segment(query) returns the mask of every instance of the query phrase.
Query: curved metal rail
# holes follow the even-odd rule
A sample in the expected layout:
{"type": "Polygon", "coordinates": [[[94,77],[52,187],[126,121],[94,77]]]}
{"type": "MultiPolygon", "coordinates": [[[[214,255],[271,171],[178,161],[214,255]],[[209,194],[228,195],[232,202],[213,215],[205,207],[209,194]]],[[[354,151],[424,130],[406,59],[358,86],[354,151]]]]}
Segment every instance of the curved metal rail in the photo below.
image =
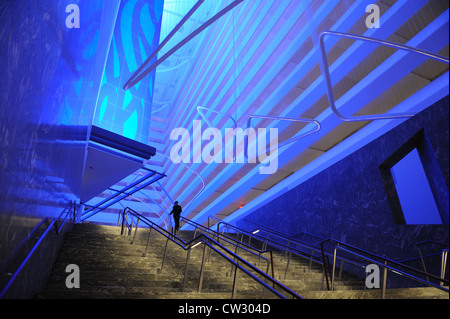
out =
{"type": "Polygon", "coordinates": [[[356,116],[347,117],[339,112],[336,107],[330,76],[329,68],[324,39],[327,36],[335,36],[368,42],[414,53],[422,55],[434,60],[448,64],[449,64],[449,58],[438,55],[428,51],[408,46],[385,40],[383,40],[357,35],[333,31],[325,31],[320,34],[319,38],[323,67],[323,75],[325,78],[327,89],[327,94],[331,109],[336,116],[344,122],[361,121],[367,121],[385,119],[409,118],[415,115],[413,114],[393,114],[385,115],[377,114],[379,115],[356,116]]]}

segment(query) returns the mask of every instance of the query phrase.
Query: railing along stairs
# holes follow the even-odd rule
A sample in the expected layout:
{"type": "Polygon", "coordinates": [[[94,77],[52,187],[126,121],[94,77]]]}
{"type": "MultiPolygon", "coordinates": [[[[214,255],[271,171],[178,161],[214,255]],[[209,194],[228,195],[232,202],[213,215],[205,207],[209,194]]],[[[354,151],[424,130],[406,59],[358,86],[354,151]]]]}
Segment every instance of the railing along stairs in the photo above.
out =
{"type": "MultiPolygon", "coordinates": [[[[199,276],[198,292],[201,292],[206,256],[206,249],[209,248],[220,256],[226,261],[234,266],[234,272],[231,298],[234,299],[237,293],[238,274],[238,270],[246,274],[262,286],[279,298],[286,299],[289,297],[295,299],[302,299],[304,298],[263,271],[229,249],[218,241],[226,240],[232,244],[233,241],[224,237],[214,239],[212,234],[208,232],[197,234],[191,240],[187,241],[163,228],[127,206],[122,213],[122,232],[127,231],[130,236],[133,230],[133,224],[135,229],[134,240],[139,227],[137,227],[140,222],[144,223],[149,229],[146,248],[144,254],[144,256],[147,252],[151,233],[153,230],[160,234],[166,238],[166,243],[162,263],[161,271],[163,271],[169,240],[187,252],[184,274],[183,285],[183,290],[185,290],[190,259],[191,250],[203,243],[204,247],[199,276]],[[132,223],[127,223],[128,216],[132,216],[136,218],[136,224],[132,223]]],[[[247,249],[244,245],[239,244],[239,249],[247,249]]],[[[192,222],[185,218],[184,218],[184,222],[192,222]]]]}
{"type": "Polygon", "coordinates": [[[258,225],[252,232],[230,224],[211,215],[208,220],[208,227],[216,227],[216,232],[220,232],[225,233],[225,229],[240,234],[242,242],[247,235],[248,243],[253,239],[261,244],[263,248],[271,247],[285,252],[288,257],[285,273],[285,279],[288,274],[291,255],[297,255],[298,257],[310,260],[310,265],[313,261],[323,266],[323,275],[326,281],[327,290],[335,290],[336,282],[335,273],[337,268],[339,268],[339,281],[340,281],[344,263],[345,262],[351,263],[359,267],[365,268],[369,264],[378,266],[382,271],[380,295],[381,299],[386,298],[386,284],[388,271],[413,280],[418,282],[425,286],[432,287],[449,292],[448,286],[449,282],[445,277],[445,268],[447,261],[448,246],[442,250],[441,271],[441,276],[436,276],[426,272],[426,269],[422,270],[411,267],[401,262],[393,260],[384,256],[381,256],[337,240],[330,238],[326,238],[312,234],[306,233],[301,234],[311,238],[315,243],[300,240],[288,234],[270,228],[264,225],[247,220],[245,220],[258,225]],[[340,267],[336,267],[339,259],[341,262],[340,267]],[[213,226],[211,221],[218,222],[213,226]],[[431,281],[431,280],[439,282],[437,284],[431,281]]]}

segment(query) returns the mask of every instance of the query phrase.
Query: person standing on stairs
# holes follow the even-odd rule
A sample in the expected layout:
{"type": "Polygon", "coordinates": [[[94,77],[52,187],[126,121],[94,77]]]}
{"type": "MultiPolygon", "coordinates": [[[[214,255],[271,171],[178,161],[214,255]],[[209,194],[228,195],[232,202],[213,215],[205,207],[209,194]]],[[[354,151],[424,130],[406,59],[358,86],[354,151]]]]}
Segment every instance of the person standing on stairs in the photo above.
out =
{"type": "Polygon", "coordinates": [[[179,204],[178,206],[178,201],[175,201],[172,210],[169,214],[169,215],[173,214],[175,223],[175,228],[174,233],[177,233],[180,227],[179,223],[180,217],[182,210],[181,206],[179,204]]]}

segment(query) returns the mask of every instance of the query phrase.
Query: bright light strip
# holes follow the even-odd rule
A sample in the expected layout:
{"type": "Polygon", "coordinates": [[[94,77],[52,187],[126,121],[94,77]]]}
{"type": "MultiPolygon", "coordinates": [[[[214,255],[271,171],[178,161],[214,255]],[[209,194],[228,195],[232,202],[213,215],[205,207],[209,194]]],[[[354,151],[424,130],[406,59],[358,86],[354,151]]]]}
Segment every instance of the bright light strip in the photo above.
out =
{"type": "Polygon", "coordinates": [[[202,243],[204,242],[200,241],[198,242],[192,246],[191,245],[191,249],[196,247],[202,243]]]}

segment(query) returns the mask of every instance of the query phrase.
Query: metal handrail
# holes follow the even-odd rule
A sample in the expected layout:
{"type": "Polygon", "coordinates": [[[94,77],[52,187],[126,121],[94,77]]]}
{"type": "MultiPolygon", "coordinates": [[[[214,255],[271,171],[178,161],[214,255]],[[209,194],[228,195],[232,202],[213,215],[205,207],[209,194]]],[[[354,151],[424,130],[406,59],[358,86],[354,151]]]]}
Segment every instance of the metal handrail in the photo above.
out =
{"type": "MultiPolygon", "coordinates": [[[[37,249],[50,231],[50,230],[54,229],[55,233],[59,235],[63,226],[66,221],[67,217],[73,208],[75,216],[76,204],[71,202],[70,204],[65,207],[61,213],[58,218],[53,218],[52,220],[46,228],[43,234],[39,238],[37,242],[36,242],[15,271],[0,293],[0,299],[2,299],[5,295],[16,279],[37,249]],[[57,221],[61,219],[64,213],[66,214],[59,228],[57,226],[57,221]]],[[[41,226],[48,218],[44,218],[37,226],[41,226]]],[[[35,227],[32,232],[36,231],[38,227],[35,227]]],[[[31,238],[29,235],[27,238],[31,238]]]]}
{"type": "MultiPolygon", "coordinates": [[[[328,290],[331,290],[328,277],[329,270],[327,269],[327,265],[329,265],[328,258],[329,255],[333,255],[333,269],[335,268],[335,264],[337,257],[330,250],[326,251],[323,246],[327,242],[334,242],[338,247],[341,245],[353,250],[355,250],[350,254],[361,259],[352,259],[345,256],[339,256],[339,259],[347,261],[362,266],[361,261],[363,260],[367,260],[367,257],[362,258],[360,254],[365,254],[375,258],[379,258],[385,263],[391,263],[407,269],[410,271],[433,278],[440,281],[442,286],[443,282],[448,284],[448,280],[445,280],[442,275],[443,271],[441,271],[441,278],[421,271],[385,257],[382,257],[357,247],[342,242],[330,238],[323,240],[320,244],[320,249],[322,256],[322,262],[328,290]]],[[[217,228],[222,223],[249,234],[250,233],[235,226],[228,224],[213,216],[209,217],[218,221],[217,228]]],[[[446,260],[447,253],[444,248],[442,255],[442,261],[446,260]]],[[[426,241],[417,245],[429,243],[435,243],[437,242],[426,241]]],[[[285,234],[287,239],[294,241],[289,235],[285,234]]],[[[257,235],[253,235],[254,237],[258,237],[264,240],[268,240],[257,235]]],[[[435,285],[428,281],[424,281],[430,285],[435,286],[435,285]]],[[[276,231],[280,237],[283,233],[279,231],[276,231]]],[[[334,276],[331,281],[331,287],[333,287],[334,276]]],[[[446,247],[446,244],[436,243],[446,247]]],[[[403,272],[400,270],[395,270],[399,273],[403,272]]],[[[299,241],[296,243],[305,244],[299,241]]],[[[409,276],[417,278],[410,274],[409,274],[409,276]]],[[[209,224],[209,218],[208,220],[208,226],[209,224]]],[[[290,246],[289,249],[293,249],[290,246]]],[[[444,288],[444,290],[449,291],[444,288]]]]}
{"type": "MultiPolygon", "coordinates": [[[[291,235],[280,231],[269,227],[265,225],[259,223],[248,219],[244,219],[243,221],[249,222],[254,224],[266,230],[276,234],[280,236],[288,237],[290,239],[295,240],[299,240],[293,235],[291,235]]],[[[327,239],[327,238],[314,234],[303,231],[296,234],[304,234],[309,236],[314,237],[318,239],[323,240],[327,239]]]]}
{"type": "Polygon", "coordinates": [[[91,207],[82,213],[81,220],[83,221],[91,217],[105,209],[117,203],[133,194],[138,191],[148,186],[162,178],[166,177],[168,175],[143,167],[141,167],[150,172],[138,180],[131,183],[122,189],[120,190],[116,190],[115,189],[116,193],[106,198],[98,203],[94,205],[84,205],[91,207]],[[153,178],[149,181],[146,181],[150,178],[153,178]],[[158,175],[155,177],[153,176],[158,175]]]}
{"type": "MultiPolygon", "coordinates": [[[[287,241],[286,247],[290,247],[289,246],[291,242],[299,245],[306,246],[314,251],[319,249],[319,247],[301,240],[291,235],[272,228],[266,226],[256,222],[246,219],[243,220],[253,223],[259,227],[249,232],[253,234],[261,232],[261,231],[267,233],[267,240],[271,234],[272,235],[279,237],[283,240],[287,241]]],[[[301,232],[297,234],[304,234],[320,240],[325,240],[326,238],[313,234],[306,232],[301,232]]]]}
{"type": "Polygon", "coordinates": [[[353,116],[347,117],[340,113],[335,104],[335,100],[330,76],[328,59],[324,42],[324,38],[327,36],[336,36],[354,40],[357,40],[376,44],[421,55],[434,60],[448,64],[449,64],[449,58],[424,50],[390,41],[372,38],[370,37],[334,31],[323,31],[319,36],[319,41],[323,67],[323,74],[327,88],[327,95],[332,112],[340,119],[345,122],[360,121],[367,121],[385,119],[410,118],[416,114],[386,114],[388,115],[379,114],[360,116],[353,116]]]}
{"type": "MultiPolygon", "coordinates": [[[[313,261],[319,264],[323,265],[322,257],[321,259],[320,256],[315,256],[313,253],[320,250],[320,248],[309,244],[300,242],[295,242],[312,250],[312,253],[310,254],[298,249],[271,239],[260,236],[242,229],[236,226],[227,223],[221,220],[214,216],[209,216],[208,221],[208,225],[210,225],[209,219],[213,219],[219,221],[216,225],[219,232],[220,224],[224,224],[225,226],[236,230],[246,235],[250,238],[254,238],[263,242],[266,247],[269,242],[271,246],[279,248],[286,251],[287,256],[287,262],[285,271],[284,275],[284,279],[286,279],[288,274],[290,263],[292,253],[293,254],[309,260],[310,260],[310,266],[313,261]]],[[[350,262],[355,263],[353,260],[346,260],[350,262]]],[[[325,276],[325,270],[323,275],[325,276]]],[[[330,256],[332,253],[329,253],[330,256]]]]}
{"type": "MultiPolygon", "coordinates": [[[[309,258],[316,257],[318,257],[311,254],[306,253],[302,251],[289,246],[282,243],[274,240],[268,240],[268,239],[253,233],[249,231],[245,230],[233,225],[227,223],[218,219],[213,216],[210,216],[211,219],[215,219],[219,221],[220,222],[216,224],[218,230],[221,224],[225,225],[226,227],[234,229],[249,236],[261,241],[266,242],[270,241],[271,245],[279,248],[292,250],[294,253],[293,249],[294,250],[304,257],[309,258]]],[[[303,244],[313,249],[318,249],[318,248],[311,245],[309,245],[305,243],[298,242],[299,244],[303,244]]]]}
{"type": "MultiPolygon", "coordinates": [[[[333,255],[332,251],[326,251],[321,247],[315,246],[309,243],[303,242],[294,237],[290,235],[277,230],[273,230],[276,236],[278,236],[288,241],[286,247],[289,247],[290,242],[301,245],[305,246],[309,246],[313,249],[313,253],[316,249],[317,250],[322,252],[322,260],[321,264],[323,265],[324,269],[324,276],[326,280],[327,286],[327,290],[331,290],[330,289],[328,281],[328,276],[326,266],[329,262],[328,256],[333,255]]],[[[360,267],[366,267],[362,264],[363,260],[340,256],[341,262],[341,271],[339,275],[339,281],[340,281],[343,264],[345,261],[360,267]]],[[[305,234],[314,238],[324,241],[328,239],[317,235],[306,232],[301,232],[298,234],[305,234]]],[[[264,228],[271,229],[268,227],[255,222],[251,221],[252,222],[259,225],[260,228],[264,228]]],[[[262,231],[268,232],[266,229],[262,231]]]]}
{"type": "Polygon", "coordinates": [[[243,242],[219,232],[217,232],[209,228],[184,217],[180,216],[182,220],[188,223],[192,226],[195,226],[194,234],[194,238],[196,233],[197,228],[201,228],[204,232],[205,231],[209,233],[214,237],[215,235],[218,239],[220,238],[223,240],[236,247],[235,254],[237,254],[238,248],[246,251],[251,254],[252,254],[261,259],[263,259],[267,262],[267,266],[266,273],[270,272],[269,271],[269,266],[271,266],[272,277],[275,278],[274,271],[273,255],[271,249],[267,249],[261,250],[244,243],[243,242]],[[270,255],[270,260],[261,255],[268,252],[270,255]]]}
{"type": "MultiPolygon", "coordinates": [[[[380,256],[363,249],[330,238],[326,240],[321,243],[322,256],[324,263],[324,267],[327,281],[327,285],[328,291],[333,289],[333,277],[331,281],[331,289],[328,283],[328,270],[325,264],[325,255],[323,247],[326,242],[332,242],[335,244],[333,258],[333,276],[334,276],[335,263],[337,258],[336,251],[338,249],[345,251],[350,254],[365,259],[363,260],[368,260],[368,258],[372,261],[375,259],[381,260],[383,264],[387,267],[387,263],[398,266],[398,268],[391,267],[397,274],[403,275],[405,272],[399,269],[399,268],[403,268],[411,272],[429,277],[448,284],[449,281],[427,273],[409,266],[393,260],[389,258],[380,256]],[[367,255],[371,257],[368,257],[361,255],[363,254],[367,255]]],[[[426,280],[421,279],[411,274],[408,274],[408,277],[416,279],[431,286],[435,286],[434,284],[426,280]]],[[[448,289],[440,287],[439,288],[444,290],[448,292],[448,289]]]]}
{"type": "MultiPolygon", "coordinates": [[[[286,233],[271,228],[256,222],[246,219],[243,221],[248,221],[260,226],[252,232],[249,232],[253,234],[256,230],[260,230],[265,227],[264,232],[268,233],[266,240],[269,240],[269,233],[274,233],[274,235],[282,238],[288,242],[284,246],[287,251],[291,251],[295,248],[289,246],[291,242],[297,245],[300,245],[312,249],[312,253],[317,250],[322,252],[322,256],[320,264],[322,264],[324,268],[324,275],[326,279],[327,283],[327,288],[329,291],[328,276],[327,278],[326,266],[328,262],[328,256],[330,256],[334,253],[331,251],[326,251],[320,247],[300,240],[286,233]],[[326,255],[324,259],[324,254],[326,255]]],[[[341,256],[341,262],[342,260],[341,269],[345,261],[361,267],[365,267],[361,264],[363,260],[346,257],[341,256]]],[[[305,234],[314,238],[323,241],[328,239],[321,236],[306,232],[301,232],[297,234],[305,234]]],[[[279,242],[272,240],[274,242],[280,245],[284,245],[279,242]]],[[[341,273],[339,277],[341,277],[341,273]]]]}
{"type": "MultiPolygon", "coordinates": [[[[269,240],[271,245],[279,248],[284,249],[286,254],[289,252],[284,277],[286,280],[290,264],[291,253],[296,255],[310,260],[310,268],[313,261],[323,266],[323,278],[322,280],[326,279],[327,285],[327,290],[329,290],[328,277],[327,278],[326,266],[328,262],[328,257],[333,255],[333,251],[327,251],[324,258],[322,253],[322,257],[319,257],[312,254],[316,251],[322,251],[322,249],[309,243],[299,241],[299,240],[290,238],[289,240],[294,243],[308,248],[312,250],[311,254],[306,253],[293,247],[289,246],[290,242],[288,244],[284,244],[269,238],[268,237],[264,238],[251,232],[244,230],[232,225],[230,225],[213,216],[209,216],[213,219],[220,221],[218,226],[222,223],[228,226],[236,229],[242,232],[244,232],[249,236],[255,237],[257,239],[268,242],[269,240]]],[[[349,263],[354,264],[360,267],[365,267],[361,264],[362,260],[355,259],[341,256],[341,270],[345,261],[349,263]]],[[[341,271],[339,274],[339,282],[341,277],[342,273],[341,271]]],[[[316,237],[321,238],[320,235],[316,237]]],[[[313,234],[305,233],[311,235],[313,234]]]]}
{"type": "MultiPolygon", "coordinates": [[[[416,244],[417,248],[418,248],[420,257],[424,271],[427,272],[427,271],[424,258],[430,256],[423,256],[421,246],[426,245],[437,245],[445,248],[437,255],[441,255],[441,278],[445,278],[446,267],[447,261],[447,255],[446,251],[448,252],[449,245],[439,242],[428,240],[426,241],[420,242],[416,244]]],[[[427,279],[429,278],[427,275],[427,279]]],[[[441,285],[443,284],[441,281],[441,285]]]]}
{"type": "MultiPolygon", "coordinates": [[[[278,291],[257,277],[241,265],[244,265],[279,287],[294,298],[303,299],[303,297],[265,273],[241,257],[237,255],[215,240],[207,235],[203,233],[187,242],[176,235],[169,232],[135,211],[129,207],[125,207],[123,215],[124,217],[126,209],[131,214],[143,221],[146,225],[155,230],[162,235],[167,238],[166,246],[163,258],[163,263],[167,252],[167,244],[169,240],[175,243],[182,248],[187,251],[186,264],[183,285],[183,290],[185,286],[187,278],[187,272],[190,254],[190,250],[199,244],[203,243],[211,249],[213,250],[226,260],[235,266],[235,273],[233,283],[232,298],[235,297],[237,286],[237,270],[239,269],[248,275],[257,282],[279,297],[285,299],[286,297],[278,291]],[[231,258],[227,256],[228,254],[231,258]]],[[[205,258],[205,252],[203,255],[198,291],[200,292],[203,279],[203,273],[205,258]]],[[[146,251],[147,249],[150,237],[148,237],[146,251]]],[[[136,235],[137,228],[135,232],[136,235]]]]}

